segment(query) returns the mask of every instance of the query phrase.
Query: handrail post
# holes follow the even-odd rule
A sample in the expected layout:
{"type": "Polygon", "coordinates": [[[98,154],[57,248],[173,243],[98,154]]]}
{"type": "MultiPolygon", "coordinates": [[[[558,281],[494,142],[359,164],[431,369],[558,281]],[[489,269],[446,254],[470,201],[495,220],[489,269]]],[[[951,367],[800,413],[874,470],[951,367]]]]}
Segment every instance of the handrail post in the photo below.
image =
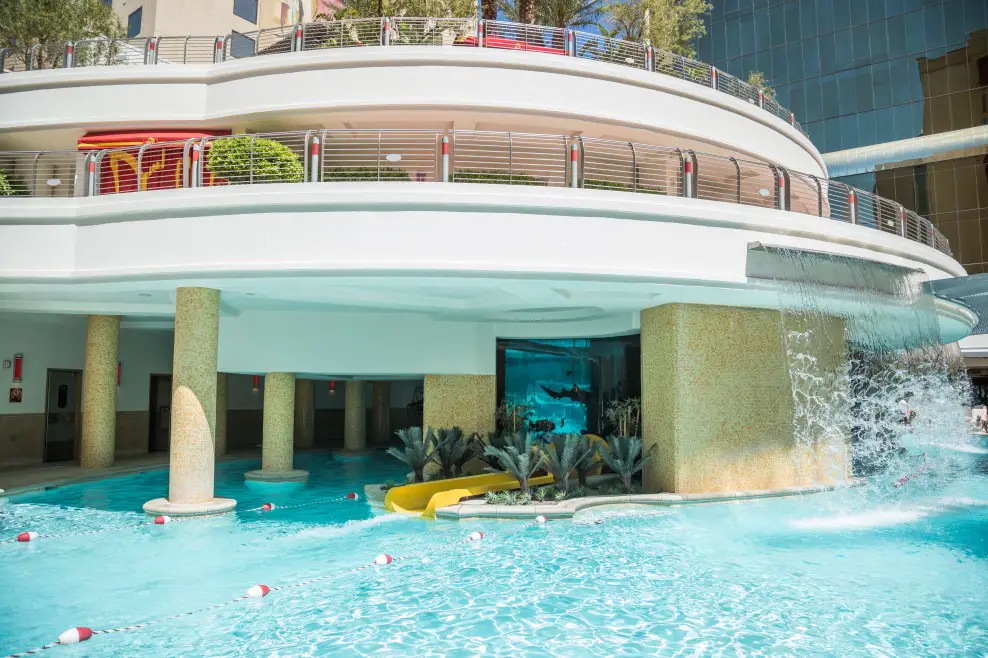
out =
{"type": "Polygon", "coordinates": [[[759,107],[764,110],[764,93],[762,89],[758,89],[758,99],[759,107]]]}
{"type": "Polygon", "coordinates": [[[382,28],[382,46],[389,46],[390,42],[391,34],[390,36],[391,28],[390,20],[387,16],[381,19],[383,23],[382,28]]]}
{"type": "Polygon", "coordinates": [[[784,168],[778,167],[776,170],[776,183],[775,187],[776,195],[776,208],[779,210],[789,210],[789,202],[787,184],[786,186],[787,173],[784,168]]]}
{"type": "Polygon", "coordinates": [[[906,213],[905,209],[902,205],[897,203],[899,211],[900,229],[901,235],[903,238],[907,238],[907,232],[906,213]]]}
{"type": "Polygon", "coordinates": [[[5,73],[5,68],[6,60],[8,49],[0,48],[0,74],[5,73]]]}
{"type": "Polygon", "coordinates": [[[654,72],[655,68],[654,55],[654,48],[650,45],[646,45],[645,50],[645,68],[647,71],[654,72]]]}
{"type": "Polygon", "coordinates": [[[693,197],[694,162],[689,151],[684,153],[683,164],[683,196],[689,198],[693,197]]]}
{"type": "MultiPolygon", "coordinates": [[[[72,68],[74,65],[74,42],[69,41],[65,43],[65,47],[63,61],[63,68],[72,68]]],[[[0,62],[0,69],[2,69],[2,62],[0,62]]]]}
{"type": "Polygon", "coordinates": [[[792,127],[795,127],[796,125],[794,114],[794,113],[790,111],[790,120],[792,127]]]}
{"type": "Polygon", "coordinates": [[[628,144],[631,152],[632,158],[632,192],[637,192],[638,167],[637,166],[637,155],[634,143],[629,141],[628,144]]]}
{"type": "Polygon", "coordinates": [[[217,36],[214,41],[214,50],[213,63],[219,63],[224,61],[225,51],[225,38],[223,37],[217,36]]]}
{"type": "Polygon", "coordinates": [[[717,71],[716,67],[712,66],[710,67],[711,75],[710,77],[711,81],[711,88],[716,90],[718,87],[717,75],[717,71]]]}
{"type": "Polygon", "coordinates": [[[136,185],[136,191],[138,192],[142,191],[142,182],[143,160],[144,153],[148,146],[146,142],[139,149],[137,157],[137,163],[136,172],[137,176],[136,185]]]}
{"type": "Polygon", "coordinates": [[[320,163],[321,155],[321,142],[319,136],[313,135],[310,146],[309,159],[309,182],[314,183],[319,182],[320,163]]]}
{"type": "Polygon", "coordinates": [[[85,196],[95,196],[95,160],[91,152],[86,154],[85,158],[86,176],[85,187],[84,192],[85,196]]]}
{"type": "Polygon", "coordinates": [[[106,150],[101,150],[96,153],[90,169],[92,180],[92,196],[99,196],[101,193],[101,185],[102,163],[103,157],[105,156],[106,150]]]}
{"type": "Polygon", "coordinates": [[[485,35],[486,29],[485,27],[486,23],[486,19],[482,19],[478,21],[477,28],[477,47],[485,47],[485,35]]]}
{"type": "Polygon", "coordinates": [[[293,33],[291,45],[291,52],[299,52],[303,49],[301,48],[302,34],[302,28],[301,24],[296,24],[293,28],[293,33]]]}
{"type": "Polygon", "coordinates": [[[190,187],[190,180],[191,160],[190,155],[193,139],[188,139],[183,146],[182,165],[182,187],[186,188],[190,187]]]}
{"type": "Polygon", "coordinates": [[[742,203],[741,169],[737,159],[733,157],[727,158],[734,164],[736,173],[736,199],[738,204],[742,203]]]}
{"type": "Polygon", "coordinates": [[[152,65],[156,64],[156,44],[157,38],[151,37],[145,41],[144,58],[144,65],[152,65]]]}
{"type": "Polygon", "coordinates": [[[858,223],[857,218],[857,201],[854,189],[849,187],[848,192],[849,220],[851,224],[855,225],[858,223]]]}
{"type": "Polygon", "coordinates": [[[571,29],[566,29],[566,47],[565,52],[566,56],[576,57],[576,51],[575,32],[571,29]]]}
{"type": "Polygon", "coordinates": [[[579,144],[575,141],[570,144],[570,187],[575,188],[579,187],[579,144]]]}
{"type": "Polygon", "coordinates": [[[26,60],[25,65],[25,70],[30,71],[34,70],[34,66],[35,52],[38,49],[39,45],[37,44],[33,46],[28,50],[27,62],[26,60]]]}
{"type": "Polygon", "coordinates": [[[189,187],[199,187],[199,175],[201,152],[201,148],[199,144],[193,144],[191,151],[191,159],[192,157],[191,168],[190,183],[189,187]]]}
{"type": "Polygon", "coordinates": [[[450,170],[449,141],[449,137],[444,135],[441,139],[441,172],[442,182],[449,182],[450,170]]]}

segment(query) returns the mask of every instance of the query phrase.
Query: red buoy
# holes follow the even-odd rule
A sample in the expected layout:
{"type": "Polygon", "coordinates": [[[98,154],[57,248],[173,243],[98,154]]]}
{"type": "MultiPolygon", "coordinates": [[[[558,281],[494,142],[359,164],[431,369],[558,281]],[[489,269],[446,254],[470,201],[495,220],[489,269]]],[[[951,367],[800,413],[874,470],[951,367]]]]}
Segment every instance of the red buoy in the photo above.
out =
{"type": "Polygon", "coordinates": [[[393,560],[392,556],[388,554],[381,554],[375,558],[373,563],[376,565],[385,565],[390,564],[393,560]]]}
{"type": "Polygon", "coordinates": [[[68,629],[61,634],[58,639],[58,644],[63,644],[63,645],[80,643],[90,639],[93,635],[93,631],[87,627],[76,627],[68,629]]]}
{"type": "Polygon", "coordinates": [[[346,499],[351,500],[359,500],[359,497],[357,493],[351,492],[346,495],[346,499]]]}
{"type": "Polygon", "coordinates": [[[31,531],[27,531],[19,534],[15,539],[19,542],[29,542],[34,540],[38,538],[38,533],[31,531]]]}
{"type": "Polygon", "coordinates": [[[266,503],[261,506],[261,509],[265,511],[269,511],[273,510],[275,506],[271,503],[266,503]]]}
{"type": "Polygon", "coordinates": [[[159,515],[154,518],[154,524],[162,525],[168,523],[172,521],[171,517],[164,515],[159,515]]]}
{"type": "Polygon", "coordinates": [[[261,584],[252,586],[247,590],[247,596],[251,598],[261,598],[265,596],[270,592],[270,588],[265,585],[261,584]]]}

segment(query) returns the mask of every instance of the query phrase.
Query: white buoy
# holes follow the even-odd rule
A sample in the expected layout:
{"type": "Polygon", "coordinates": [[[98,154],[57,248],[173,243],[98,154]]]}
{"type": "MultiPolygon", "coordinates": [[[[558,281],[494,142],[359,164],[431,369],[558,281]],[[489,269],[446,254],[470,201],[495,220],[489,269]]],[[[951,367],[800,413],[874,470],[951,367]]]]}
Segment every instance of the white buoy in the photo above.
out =
{"type": "Polygon", "coordinates": [[[388,554],[380,554],[374,559],[373,563],[376,565],[385,565],[390,564],[393,560],[392,556],[388,554]]]}
{"type": "Polygon", "coordinates": [[[92,637],[93,631],[87,627],[75,627],[65,630],[58,638],[58,643],[63,645],[76,644],[88,640],[92,637]]]}
{"type": "Polygon", "coordinates": [[[480,541],[484,536],[483,532],[475,531],[468,536],[468,541],[480,541]]]}
{"type": "Polygon", "coordinates": [[[547,522],[547,518],[543,515],[540,515],[535,517],[534,522],[538,524],[543,524],[547,522]]]}
{"type": "Polygon", "coordinates": [[[261,584],[249,587],[247,591],[247,596],[251,598],[261,598],[265,596],[270,592],[270,588],[265,585],[261,584]]]}

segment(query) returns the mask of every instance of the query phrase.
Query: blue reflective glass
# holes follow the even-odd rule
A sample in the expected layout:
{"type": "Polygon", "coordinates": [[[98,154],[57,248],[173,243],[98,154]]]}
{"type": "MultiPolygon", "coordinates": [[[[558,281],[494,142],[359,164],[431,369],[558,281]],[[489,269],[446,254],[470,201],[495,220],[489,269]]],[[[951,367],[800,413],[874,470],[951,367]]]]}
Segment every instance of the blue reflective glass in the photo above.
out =
{"type": "Polygon", "coordinates": [[[742,16],[739,21],[740,40],[741,54],[747,54],[755,52],[755,32],[754,15],[750,13],[742,16]]]}
{"type": "Polygon", "coordinates": [[[839,127],[839,118],[832,118],[823,121],[824,135],[824,151],[833,151],[842,150],[842,146],[839,127]]]}
{"type": "Polygon", "coordinates": [[[854,70],[854,82],[856,98],[857,111],[862,112],[874,109],[874,102],[872,82],[871,66],[864,66],[854,70]]]}
{"type": "Polygon", "coordinates": [[[886,17],[884,0],[867,0],[867,13],[868,21],[871,22],[882,20],[886,17]]]}
{"type": "Polygon", "coordinates": [[[784,12],[786,31],[786,39],[790,42],[801,39],[799,12],[799,5],[795,2],[788,2],[784,7],[784,12]]]}
{"type": "Polygon", "coordinates": [[[819,43],[817,38],[803,40],[803,75],[808,78],[819,76],[821,71],[819,48],[819,43]]]}
{"type": "Polygon", "coordinates": [[[877,143],[882,143],[896,140],[894,128],[894,108],[890,107],[886,107],[876,111],[876,115],[877,143]]]}
{"type": "Polygon", "coordinates": [[[820,70],[822,74],[827,74],[836,72],[837,68],[837,64],[834,35],[832,34],[825,34],[819,37],[820,70]]]}
{"type": "Polygon", "coordinates": [[[779,83],[788,82],[790,79],[788,65],[788,54],[785,46],[780,46],[772,49],[772,66],[775,80],[779,83]]]}
{"type": "Polygon", "coordinates": [[[854,62],[856,65],[868,62],[870,58],[869,28],[867,24],[863,24],[852,28],[852,36],[854,56],[854,62]]]}
{"type": "Polygon", "coordinates": [[[964,29],[965,33],[975,32],[988,27],[988,3],[983,0],[964,0],[963,8],[964,22],[964,29]]]}
{"type": "Polygon", "coordinates": [[[755,41],[756,49],[760,51],[771,48],[772,43],[770,29],[770,18],[768,9],[754,13],[755,37],[755,41]]]}
{"type": "Polygon", "coordinates": [[[255,43],[253,39],[237,32],[232,32],[230,53],[234,58],[247,57],[253,56],[254,52],[255,43]]]}
{"type": "Polygon", "coordinates": [[[872,66],[874,105],[877,109],[891,105],[892,101],[892,95],[890,75],[890,64],[887,60],[876,64],[872,66]]]}
{"type": "Polygon", "coordinates": [[[142,11],[143,7],[139,7],[128,16],[127,25],[127,37],[132,38],[136,37],[140,34],[142,27],[142,11]]]}
{"type": "Polygon", "coordinates": [[[783,9],[778,8],[774,8],[769,11],[770,17],[770,25],[771,43],[773,47],[782,45],[786,43],[786,35],[783,9]]]}
{"type": "Polygon", "coordinates": [[[871,23],[869,26],[869,39],[871,51],[871,57],[872,61],[878,61],[887,59],[889,54],[885,19],[871,23]]]}
{"type": "Polygon", "coordinates": [[[834,31],[834,8],[832,3],[825,0],[819,0],[816,4],[816,10],[817,30],[818,34],[826,34],[834,31]]]}
{"type": "Polygon", "coordinates": [[[233,13],[237,16],[252,23],[257,23],[258,0],[233,0],[233,13]]]}
{"type": "Polygon", "coordinates": [[[924,23],[924,11],[916,11],[905,14],[905,22],[907,53],[912,54],[922,52],[926,47],[926,29],[924,23]]]}
{"type": "Polygon", "coordinates": [[[841,137],[841,149],[856,148],[859,144],[857,133],[857,120],[856,115],[841,116],[838,120],[841,137]]]}
{"type": "MultiPolygon", "coordinates": [[[[833,8],[834,24],[835,30],[841,30],[849,27],[851,23],[851,16],[852,8],[851,0],[833,0],[833,8]]],[[[855,0],[855,7],[856,5],[858,0],[855,0]]]]}
{"type": "Polygon", "coordinates": [[[725,24],[726,35],[727,58],[734,58],[739,57],[741,53],[740,47],[739,24],[737,21],[727,21],[725,24]]]}
{"type": "Polygon", "coordinates": [[[937,6],[929,7],[923,12],[925,16],[926,36],[926,48],[931,49],[941,48],[946,45],[946,41],[943,8],[942,4],[937,6]]]}
{"type": "Polygon", "coordinates": [[[943,4],[945,28],[945,43],[949,46],[962,44],[965,40],[964,19],[964,12],[961,0],[950,0],[943,4]]]}
{"type": "Polygon", "coordinates": [[[845,115],[850,114],[858,110],[857,109],[854,83],[855,77],[853,70],[847,70],[837,73],[837,80],[839,91],[839,115],[845,115]]]}
{"type": "Polygon", "coordinates": [[[805,104],[805,114],[803,115],[806,121],[819,121],[822,117],[822,92],[820,78],[807,79],[804,84],[805,104]]]}
{"type": "Polygon", "coordinates": [[[915,75],[918,79],[918,70],[913,59],[907,57],[890,61],[890,73],[892,97],[892,103],[898,105],[909,102],[914,99],[911,93],[910,77],[915,75]]]}
{"type": "Polygon", "coordinates": [[[805,39],[819,34],[816,19],[815,0],[799,0],[800,27],[802,38],[805,39]]]}
{"type": "Polygon", "coordinates": [[[727,58],[726,35],[726,25],[722,22],[712,24],[710,32],[710,38],[712,50],[712,62],[719,63],[723,61],[727,58]]]}
{"type": "Polygon", "coordinates": [[[759,51],[755,56],[755,70],[763,72],[770,84],[775,84],[778,82],[775,77],[772,62],[772,51],[768,50],[759,51]]]}
{"type": "Polygon", "coordinates": [[[756,70],[756,66],[755,53],[744,55],[741,59],[742,65],[742,78],[746,80],[750,73],[756,70]]]}
{"type": "Polygon", "coordinates": [[[798,41],[789,44],[787,47],[789,70],[789,79],[792,81],[800,80],[804,77],[802,67],[802,43],[798,41]]]}
{"type": "Polygon", "coordinates": [[[712,62],[714,61],[713,57],[711,40],[708,27],[708,33],[701,38],[699,40],[697,44],[697,59],[703,62],[712,62]]]}
{"type": "Polygon", "coordinates": [[[854,63],[854,52],[850,30],[842,30],[835,33],[836,59],[837,67],[838,71],[845,69],[854,63]]]}
{"type": "Polygon", "coordinates": [[[877,143],[877,138],[876,119],[874,110],[857,114],[857,136],[858,142],[855,146],[867,146],[877,143]]]}
{"type": "Polygon", "coordinates": [[[821,78],[821,93],[822,117],[826,119],[838,116],[840,112],[837,76],[836,74],[830,74],[821,78]]]}
{"type": "Polygon", "coordinates": [[[888,45],[888,54],[890,58],[901,57],[907,53],[905,26],[905,20],[903,16],[892,16],[886,22],[886,29],[888,45]]]}
{"type": "Polygon", "coordinates": [[[802,117],[806,117],[806,106],[804,88],[803,83],[796,83],[790,86],[789,95],[789,102],[788,106],[790,110],[798,116],[802,117]]]}

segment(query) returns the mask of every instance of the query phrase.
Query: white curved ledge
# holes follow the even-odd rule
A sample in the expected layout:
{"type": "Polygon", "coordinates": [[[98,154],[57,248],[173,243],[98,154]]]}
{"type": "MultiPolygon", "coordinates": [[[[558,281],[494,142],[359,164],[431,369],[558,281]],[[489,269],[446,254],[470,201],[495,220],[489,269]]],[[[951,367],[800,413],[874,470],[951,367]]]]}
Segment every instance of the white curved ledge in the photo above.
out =
{"type": "MultiPolygon", "coordinates": [[[[280,126],[294,118],[317,117],[327,125],[362,124],[376,117],[378,122],[399,112],[402,119],[436,127],[454,122],[512,124],[514,129],[535,131],[550,126],[580,134],[595,129],[612,138],[641,139],[641,131],[693,140],[819,176],[827,176],[824,161],[809,139],[791,126],[751,104],[706,87],[661,74],[582,59],[496,49],[416,46],[327,49],[279,56],[250,58],[214,64],[98,67],[37,71],[0,76],[0,137],[22,139],[16,133],[29,130],[70,129],[225,127],[252,122],[274,122],[280,126]]],[[[29,144],[18,142],[17,148],[30,148],[29,144]]]]}

